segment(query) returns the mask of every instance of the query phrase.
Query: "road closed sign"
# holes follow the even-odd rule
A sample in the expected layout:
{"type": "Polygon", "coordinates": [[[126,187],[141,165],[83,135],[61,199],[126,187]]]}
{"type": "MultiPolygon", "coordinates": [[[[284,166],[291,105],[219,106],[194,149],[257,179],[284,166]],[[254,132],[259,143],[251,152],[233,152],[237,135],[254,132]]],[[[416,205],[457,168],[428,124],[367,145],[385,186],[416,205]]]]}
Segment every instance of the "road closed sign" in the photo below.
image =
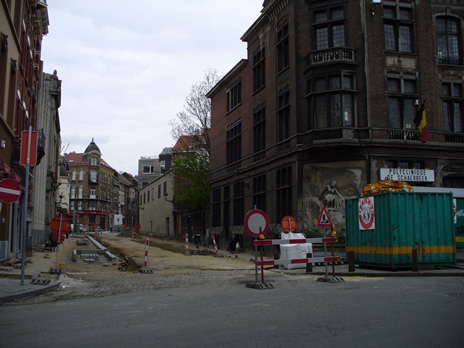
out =
{"type": "Polygon", "coordinates": [[[358,199],[359,226],[360,230],[371,230],[375,229],[375,212],[374,197],[366,197],[358,199]]]}

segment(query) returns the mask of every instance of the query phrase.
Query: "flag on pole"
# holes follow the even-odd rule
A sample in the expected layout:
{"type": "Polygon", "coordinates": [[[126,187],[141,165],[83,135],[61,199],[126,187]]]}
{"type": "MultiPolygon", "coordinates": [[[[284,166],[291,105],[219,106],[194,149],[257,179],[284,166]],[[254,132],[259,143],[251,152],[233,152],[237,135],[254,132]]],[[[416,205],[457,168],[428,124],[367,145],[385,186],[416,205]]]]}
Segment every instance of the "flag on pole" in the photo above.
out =
{"type": "Polygon", "coordinates": [[[414,119],[414,122],[421,133],[422,135],[422,143],[426,143],[428,141],[427,130],[426,115],[425,106],[425,102],[423,102],[422,105],[419,110],[414,119]]]}

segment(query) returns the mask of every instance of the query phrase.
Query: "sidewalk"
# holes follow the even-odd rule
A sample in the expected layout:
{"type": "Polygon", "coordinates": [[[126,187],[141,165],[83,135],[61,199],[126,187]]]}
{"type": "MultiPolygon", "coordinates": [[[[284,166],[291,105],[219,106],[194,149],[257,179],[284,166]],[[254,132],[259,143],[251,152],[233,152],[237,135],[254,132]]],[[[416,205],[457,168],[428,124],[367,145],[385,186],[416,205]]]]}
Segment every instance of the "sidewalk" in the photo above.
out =
{"type": "MultiPolygon", "coordinates": [[[[58,268],[69,265],[77,266],[70,256],[76,244],[76,238],[70,237],[61,246],[57,257],[57,252],[43,252],[35,251],[26,257],[27,262],[25,269],[24,284],[21,286],[21,264],[8,266],[0,266],[0,304],[6,302],[21,298],[35,296],[59,287],[64,275],[56,274],[50,274],[49,271],[58,268]],[[45,285],[30,283],[34,278],[51,280],[45,285]]],[[[426,276],[443,277],[464,276],[464,249],[457,249],[457,265],[453,267],[442,267],[434,269],[423,269],[418,272],[413,272],[409,270],[392,271],[383,269],[363,268],[356,266],[355,272],[349,272],[347,262],[335,265],[335,277],[342,277],[409,277],[426,276]]],[[[217,250],[224,260],[231,259],[231,264],[237,266],[232,260],[237,259],[241,260],[243,266],[254,268],[255,252],[243,251],[233,254],[223,250],[217,250]]],[[[323,266],[313,266],[313,273],[307,273],[306,268],[292,269],[286,269],[282,266],[275,268],[271,266],[263,267],[267,272],[300,275],[306,275],[310,274],[324,276],[327,269],[323,266]]],[[[210,255],[215,255],[215,248],[200,246],[198,252],[191,243],[189,251],[192,255],[207,250],[210,255]]],[[[86,271],[101,271],[101,265],[85,264],[86,271]]],[[[185,243],[180,241],[163,241],[164,244],[170,244],[181,248],[185,247],[185,243]]],[[[332,266],[328,265],[327,270],[328,276],[332,277],[332,266]]],[[[211,258],[214,262],[215,256],[203,256],[202,258],[211,258]]],[[[263,260],[272,260],[270,256],[265,256],[263,260]]],[[[105,233],[108,238],[116,234],[105,233]]],[[[141,253],[144,249],[144,245],[140,245],[141,253]]],[[[144,259],[139,257],[138,262],[144,259]]],[[[257,259],[260,260],[260,254],[257,259]]],[[[95,249],[95,246],[90,246],[95,249]]]]}

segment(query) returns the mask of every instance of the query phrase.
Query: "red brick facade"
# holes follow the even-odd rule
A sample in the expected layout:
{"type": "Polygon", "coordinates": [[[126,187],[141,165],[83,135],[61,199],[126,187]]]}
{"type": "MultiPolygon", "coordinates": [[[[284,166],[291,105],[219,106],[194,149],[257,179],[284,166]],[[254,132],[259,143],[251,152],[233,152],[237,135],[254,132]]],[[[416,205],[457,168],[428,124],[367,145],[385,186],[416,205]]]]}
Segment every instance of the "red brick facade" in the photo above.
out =
{"type": "Polygon", "coordinates": [[[248,57],[237,64],[208,95],[212,101],[211,156],[211,232],[226,241],[232,233],[238,233],[245,247],[251,246],[251,238],[244,231],[242,217],[255,206],[266,211],[271,223],[270,237],[281,232],[280,222],[285,215],[296,216],[299,231],[315,229],[319,211],[324,204],[338,231],[344,232],[344,199],[360,197],[364,185],[382,180],[379,169],[390,168],[433,170],[434,180],[409,183],[417,186],[464,187],[464,119],[463,115],[464,39],[464,1],[346,1],[272,0],[265,2],[262,14],[241,39],[248,43],[248,57]],[[426,107],[428,142],[421,143],[421,134],[413,120],[423,101],[426,107]],[[260,66],[256,57],[264,51],[264,85],[256,90],[260,66]],[[233,89],[240,82],[241,97],[235,101],[233,89]]]}

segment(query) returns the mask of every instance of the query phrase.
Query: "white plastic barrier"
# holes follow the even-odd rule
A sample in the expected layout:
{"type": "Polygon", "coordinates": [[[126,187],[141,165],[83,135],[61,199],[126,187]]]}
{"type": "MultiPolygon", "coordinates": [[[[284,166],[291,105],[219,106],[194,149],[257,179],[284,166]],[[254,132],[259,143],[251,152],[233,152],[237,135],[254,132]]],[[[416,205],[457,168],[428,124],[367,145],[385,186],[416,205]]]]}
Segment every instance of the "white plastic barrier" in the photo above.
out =
{"type": "MultiPolygon", "coordinates": [[[[303,259],[307,258],[307,253],[313,253],[312,243],[302,243],[300,244],[281,244],[280,247],[281,255],[281,259],[289,260],[296,259],[303,259]]],[[[281,233],[280,238],[282,240],[303,239],[307,238],[301,233],[296,233],[291,232],[287,233],[281,233]]],[[[296,264],[285,264],[283,265],[285,269],[290,269],[305,268],[307,264],[301,263],[296,264]]]]}

